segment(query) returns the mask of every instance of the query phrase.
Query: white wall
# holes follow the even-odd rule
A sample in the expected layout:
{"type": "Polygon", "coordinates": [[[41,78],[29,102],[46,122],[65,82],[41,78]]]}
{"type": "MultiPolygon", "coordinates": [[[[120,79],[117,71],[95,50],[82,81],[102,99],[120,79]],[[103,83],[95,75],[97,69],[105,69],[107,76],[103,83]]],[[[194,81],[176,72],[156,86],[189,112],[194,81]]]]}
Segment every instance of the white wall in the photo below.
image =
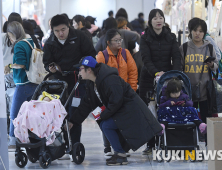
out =
{"type": "Polygon", "coordinates": [[[45,27],[48,28],[48,19],[57,14],[66,13],[69,17],[70,19],[74,17],[74,16],[78,14],[86,16],[90,15],[97,18],[97,20],[96,25],[101,26],[104,19],[108,18],[108,11],[113,10],[114,12],[114,17],[116,13],[116,12],[120,7],[125,8],[128,14],[129,21],[131,21],[138,17],[138,13],[143,12],[145,16],[144,15],[144,19],[147,21],[150,10],[154,8],[154,1],[156,0],[46,0],[46,10],[45,27]]]}
{"type": "Polygon", "coordinates": [[[74,17],[74,16],[78,14],[86,16],[91,15],[89,16],[96,17],[97,20],[96,25],[101,26],[104,19],[106,19],[108,16],[108,11],[112,10],[115,11],[116,5],[116,0],[61,0],[61,13],[67,13],[70,19],[74,17]]]}
{"type": "Polygon", "coordinates": [[[46,0],[46,11],[45,16],[44,25],[47,31],[49,28],[48,23],[49,19],[53,17],[54,15],[59,14],[60,14],[61,7],[60,6],[60,1],[62,0],[46,0]]]}
{"type": "MultiPolygon", "coordinates": [[[[138,18],[138,13],[143,12],[143,0],[117,0],[117,2],[116,9],[118,10],[120,8],[124,8],[127,12],[128,14],[128,18],[129,22],[130,22],[136,18],[138,18]]],[[[148,1],[150,0],[145,0],[148,1]]]]}
{"type": "Polygon", "coordinates": [[[2,5],[2,14],[4,15],[3,20],[3,24],[6,20],[7,18],[8,20],[8,16],[13,12],[21,13],[20,12],[20,0],[15,0],[17,1],[13,0],[3,0],[1,1],[2,5]]]}
{"type": "Polygon", "coordinates": [[[148,17],[151,10],[154,9],[154,4],[155,0],[143,0],[143,5],[144,19],[146,21],[148,21],[148,17]]]}

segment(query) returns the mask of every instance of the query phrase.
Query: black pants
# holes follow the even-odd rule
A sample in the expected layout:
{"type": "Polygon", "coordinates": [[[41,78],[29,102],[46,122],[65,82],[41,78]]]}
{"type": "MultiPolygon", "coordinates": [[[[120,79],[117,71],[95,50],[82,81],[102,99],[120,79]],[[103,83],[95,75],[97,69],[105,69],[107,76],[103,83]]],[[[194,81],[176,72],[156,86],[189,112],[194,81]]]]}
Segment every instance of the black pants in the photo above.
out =
{"type": "Polygon", "coordinates": [[[195,107],[197,110],[198,106],[198,103],[200,104],[199,105],[201,120],[205,123],[206,123],[206,119],[207,117],[211,117],[211,115],[209,115],[208,110],[208,104],[207,100],[204,101],[198,102],[194,102],[193,107],[195,107]]]}
{"type": "Polygon", "coordinates": [[[154,78],[156,77],[153,77],[150,75],[145,67],[146,66],[143,66],[140,74],[139,89],[139,94],[140,98],[144,101],[147,106],[149,102],[150,102],[147,96],[147,94],[149,91],[153,91],[154,88],[153,84],[154,82],[154,78]]]}
{"type": "MultiPolygon", "coordinates": [[[[80,125],[74,124],[72,128],[70,129],[70,133],[72,144],[72,145],[76,143],[76,142],[80,142],[81,134],[82,130],[82,126],[83,125],[79,124],[80,125]]],[[[85,83],[84,81],[80,83],[77,89],[73,95],[72,97],[83,98],[85,94],[85,83]]],[[[70,119],[70,116],[74,113],[77,108],[77,107],[70,106],[72,105],[72,100],[71,100],[68,107],[68,114],[70,119]]],[[[73,87],[75,86],[73,84],[71,89],[70,87],[69,90],[69,95],[71,92],[73,87]]]]}

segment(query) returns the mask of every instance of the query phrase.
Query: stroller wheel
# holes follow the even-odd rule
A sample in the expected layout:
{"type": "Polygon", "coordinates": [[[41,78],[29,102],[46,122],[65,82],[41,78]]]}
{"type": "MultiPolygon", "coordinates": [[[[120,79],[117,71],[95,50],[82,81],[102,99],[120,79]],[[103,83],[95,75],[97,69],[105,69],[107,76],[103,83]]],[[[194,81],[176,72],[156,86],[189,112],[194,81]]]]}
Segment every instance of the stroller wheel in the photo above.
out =
{"type": "Polygon", "coordinates": [[[84,160],[85,156],[85,149],[83,144],[78,142],[74,144],[72,152],[73,161],[77,164],[81,164],[84,160]]]}
{"type": "Polygon", "coordinates": [[[34,163],[38,160],[37,159],[29,155],[28,154],[28,159],[30,162],[34,163]]]}
{"type": "Polygon", "coordinates": [[[20,152],[16,155],[15,160],[15,162],[18,167],[21,168],[25,167],[28,161],[27,156],[25,153],[21,152],[20,152]]]}
{"type": "Polygon", "coordinates": [[[39,162],[40,166],[44,169],[47,169],[51,164],[52,159],[49,153],[44,153],[43,155],[39,157],[39,162]]]}

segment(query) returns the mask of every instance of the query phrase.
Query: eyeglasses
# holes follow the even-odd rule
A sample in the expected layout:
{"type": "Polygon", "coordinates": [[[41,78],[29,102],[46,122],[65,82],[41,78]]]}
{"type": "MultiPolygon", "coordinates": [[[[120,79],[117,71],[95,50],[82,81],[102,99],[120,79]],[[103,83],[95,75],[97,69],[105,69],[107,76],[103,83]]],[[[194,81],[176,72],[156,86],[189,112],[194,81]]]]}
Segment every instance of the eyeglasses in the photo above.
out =
{"type": "Polygon", "coordinates": [[[80,71],[85,68],[79,68],[79,72],[80,71]]]}
{"type": "Polygon", "coordinates": [[[114,40],[110,40],[113,41],[116,43],[122,43],[123,41],[123,39],[116,39],[114,40]]]}

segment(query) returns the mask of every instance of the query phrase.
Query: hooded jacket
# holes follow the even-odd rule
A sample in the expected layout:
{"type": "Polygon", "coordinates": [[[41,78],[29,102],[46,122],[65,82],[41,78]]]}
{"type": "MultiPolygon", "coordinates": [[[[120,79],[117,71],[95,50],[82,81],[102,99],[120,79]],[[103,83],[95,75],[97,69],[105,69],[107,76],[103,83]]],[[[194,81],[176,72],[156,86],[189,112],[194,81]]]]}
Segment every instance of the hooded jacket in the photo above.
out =
{"type": "MultiPolygon", "coordinates": [[[[101,113],[100,118],[104,120],[112,118],[116,124],[121,134],[129,145],[131,149],[136,150],[151,139],[155,135],[163,129],[150,111],[145,104],[136,93],[130,86],[129,84],[125,82],[122,78],[118,76],[118,72],[116,68],[110,67],[100,62],[99,66],[100,68],[96,77],[95,83],[102,102],[106,109],[101,113]]],[[[99,100],[94,90],[94,82],[90,81],[87,81],[86,86],[86,93],[84,97],[81,101],[79,106],[76,110],[71,116],[70,121],[77,124],[81,124],[94,109],[98,106],[102,105],[99,100]]]]}
{"type": "MultiPolygon", "coordinates": [[[[138,73],[136,64],[133,58],[128,50],[126,48],[126,57],[127,61],[126,63],[121,53],[122,49],[120,47],[117,57],[115,57],[109,47],[107,45],[107,50],[109,55],[109,59],[107,63],[108,66],[117,68],[119,73],[119,75],[125,82],[129,83],[132,89],[136,91],[137,89],[137,85],[138,73]]],[[[100,63],[104,63],[105,65],[105,58],[102,51],[100,51],[96,57],[97,62],[100,63]]]]}
{"type": "MultiPolygon", "coordinates": [[[[190,79],[191,85],[197,85],[200,79],[203,65],[204,67],[204,68],[200,86],[201,97],[200,101],[204,101],[207,100],[207,92],[206,88],[207,82],[211,78],[209,73],[209,69],[207,65],[202,63],[205,61],[204,60],[210,56],[210,51],[208,45],[211,42],[204,40],[204,44],[202,46],[198,47],[194,44],[192,40],[191,40],[189,41],[188,42],[186,56],[184,57],[183,45],[180,46],[180,50],[182,57],[182,61],[181,59],[182,64],[182,68],[184,68],[184,72],[190,79]],[[205,57],[206,48],[208,48],[207,54],[205,57]]],[[[213,57],[215,57],[216,58],[214,62],[214,68],[210,68],[212,71],[216,71],[218,68],[218,63],[215,52],[213,49],[213,57]]]]}
{"type": "Polygon", "coordinates": [[[181,90],[180,95],[178,98],[170,98],[172,97],[168,98],[166,95],[166,87],[168,86],[164,86],[162,89],[162,95],[160,99],[160,103],[159,107],[168,107],[172,106],[171,103],[171,101],[174,101],[175,103],[179,101],[185,101],[185,105],[182,107],[191,107],[193,106],[193,102],[188,98],[190,97],[181,90]]]}
{"type": "Polygon", "coordinates": [[[144,33],[141,37],[140,48],[142,59],[146,68],[151,76],[154,77],[157,72],[163,71],[165,72],[171,70],[181,70],[181,55],[179,50],[178,41],[177,43],[175,34],[171,33],[170,29],[165,27],[163,27],[161,34],[157,38],[156,34],[152,28],[147,28],[145,31],[145,35],[144,33]],[[171,63],[172,60],[172,65],[171,63]]]}

